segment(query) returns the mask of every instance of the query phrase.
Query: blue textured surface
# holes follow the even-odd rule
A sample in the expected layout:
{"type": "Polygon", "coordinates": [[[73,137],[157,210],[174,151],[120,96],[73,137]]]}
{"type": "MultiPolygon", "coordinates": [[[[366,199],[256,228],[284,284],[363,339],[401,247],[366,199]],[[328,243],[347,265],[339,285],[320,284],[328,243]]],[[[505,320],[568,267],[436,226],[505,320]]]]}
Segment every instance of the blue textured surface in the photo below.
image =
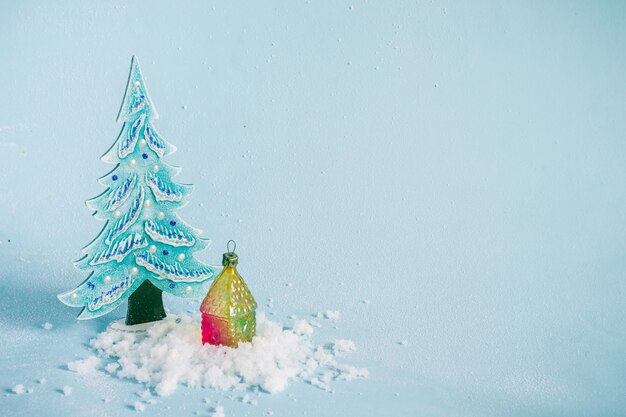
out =
{"type": "MultiPolygon", "coordinates": [[[[201,398],[222,399],[228,416],[258,415],[271,409],[275,416],[613,416],[626,414],[626,163],[626,27],[624,2],[417,2],[185,2],[172,7],[165,2],[2,2],[0,17],[0,263],[0,416],[126,416],[140,385],[105,377],[83,378],[64,369],[67,362],[88,355],[85,343],[125,309],[91,321],[76,323],[75,312],[54,297],[81,280],[71,263],[100,228],[82,202],[103,191],[96,181],[108,168],[97,159],[119,132],[115,119],[132,54],[139,56],[150,92],[159,109],[158,131],[180,149],[168,161],[184,168],[179,180],[197,185],[181,216],[214,240],[207,261],[218,264],[227,239],[237,240],[241,272],[260,304],[273,297],[275,320],[335,308],[343,313],[336,330],[327,325],[320,333],[353,339],[359,350],[349,359],[370,369],[371,378],[337,385],[333,395],[303,384],[291,384],[285,394],[262,397],[257,407],[230,402],[221,394],[184,388],[145,411],[154,416],[208,414],[201,398]],[[18,396],[5,391],[20,382],[36,392],[18,396]],[[72,396],[64,397],[57,391],[66,384],[75,387],[72,396]],[[55,325],[49,332],[40,328],[47,320],[55,325]],[[36,385],[38,377],[47,377],[47,385],[36,385]],[[103,405],[102,396],[115,398],[103,405]]],[[[165,301],[174,312],[188,308],[185,302],[169,296],[165,301]]]]}

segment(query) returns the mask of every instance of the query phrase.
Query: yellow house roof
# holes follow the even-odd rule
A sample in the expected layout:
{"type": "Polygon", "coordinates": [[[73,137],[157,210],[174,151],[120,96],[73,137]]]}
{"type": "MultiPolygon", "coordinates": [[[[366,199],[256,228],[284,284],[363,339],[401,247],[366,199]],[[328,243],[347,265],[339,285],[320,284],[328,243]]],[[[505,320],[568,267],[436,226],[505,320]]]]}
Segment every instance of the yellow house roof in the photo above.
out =
{"type": "Polygon", "coordinates": [[[204,314],[209,314],[221,317],[228,318],[234,317],[251,312],[256,309],[257,305],[249,289],[244,281],[234,268],[226,267],[224,271],[217,277],[200,307],[200,311],[204,314]]]}

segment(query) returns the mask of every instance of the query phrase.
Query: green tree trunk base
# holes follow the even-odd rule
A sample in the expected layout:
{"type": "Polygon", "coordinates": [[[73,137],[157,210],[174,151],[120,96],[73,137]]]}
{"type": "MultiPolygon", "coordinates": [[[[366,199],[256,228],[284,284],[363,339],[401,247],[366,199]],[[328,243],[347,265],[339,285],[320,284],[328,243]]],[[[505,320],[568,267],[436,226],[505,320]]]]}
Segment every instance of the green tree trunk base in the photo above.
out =
{"type": "Polygon", "coordinates": [[[152,284],[152,283],[146,279],[128,299],[128,307],[125,324],[128,325],[133,325],[161,320],[166,317],[162,299],[162,291],[152,284]]]}

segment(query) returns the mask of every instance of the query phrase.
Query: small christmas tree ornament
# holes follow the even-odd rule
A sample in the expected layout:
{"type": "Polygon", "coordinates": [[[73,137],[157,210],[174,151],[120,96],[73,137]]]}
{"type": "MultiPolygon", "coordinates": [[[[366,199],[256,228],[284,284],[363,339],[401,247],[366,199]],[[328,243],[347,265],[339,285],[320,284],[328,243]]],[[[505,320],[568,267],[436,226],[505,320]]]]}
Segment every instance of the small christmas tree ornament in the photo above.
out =
{"type": "Polygon", "coordinates": [[[125,94],[117,119],[124,124],[116,141],[101,159],[115,167],[98,181],[108,189],[85,203],[92,211],[95,218],[105,222],[100,234],[83,249],[84,256],[76,262],[76,267],[89,275],[76,289],[57,296],[61,301],[69,306],[82,308],[78,319],[91,319],[109,313],[128,298],[126,325],[134,325],[159,320],[165,317],[162,296],[163,291],[182,297],[197,297],[204,294],[203,284],[215,276],[217,269],[194,258],[194,254],[206,248],[211,241],[199,237],[200,231],[184,222],[175,211],[186,203],[193,186],[172,181],[181,169],[165,163],[162,159],[175,151],[175,147],[165,140],[156,130],[153,123],[158,116],[147,90],[137,59],[133,56],[125,94]]]}
{"type": "Polygon", "coordinates": [[[255,312],[257,305],[251,293],[243,279],[237,271],[238,257],[234,251],[236,247],[235,241],[230,240],[227,245],[227,253],[223,254],[223,270],[214,281],[200,308],[202,315],[202,344],[224,345],[236,348],[240,342],[250,342],[256,333],[256,321],[255,312]],[[233,250],[228,249],[232,241],[233,250]]]}

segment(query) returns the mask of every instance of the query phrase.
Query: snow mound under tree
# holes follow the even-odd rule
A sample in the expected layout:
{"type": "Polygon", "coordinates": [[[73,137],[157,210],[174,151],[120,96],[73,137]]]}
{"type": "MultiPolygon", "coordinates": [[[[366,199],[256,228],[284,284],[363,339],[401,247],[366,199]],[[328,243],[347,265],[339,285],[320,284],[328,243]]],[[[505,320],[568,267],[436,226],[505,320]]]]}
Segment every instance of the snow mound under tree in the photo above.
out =
{"type": "Polygon", "coordinates": [[[205,345],[201,344],[200,316],[172,315],[160,322],[156,323],[145,332],[126,332],[109,328],[91,341],[91,346],[97,350],[100,356],[109,362],[104,368],[106,372],[121,378],[133,379],[150,387],[160,396],[172,394],[179,384],[220,390],[243,389],[259,389],[271,393],[283,391],[291,380],[299,380],[331,392],[329,382],[336,380],[349,380],[368,376],[368,369],[338,363],[337,357],[354,350],[354,343],[342,339],[325,345],[315,345],[311,339],[313,328],[305,320],[295,321],[292,328],[285,328],[279,323],[270,321],[261,312],[257,318],[257,334],[251,343],[241,343],[237,349],[221,346],[205,345]],[[348,342],[350,349],[344,349],[348,342]]]}

